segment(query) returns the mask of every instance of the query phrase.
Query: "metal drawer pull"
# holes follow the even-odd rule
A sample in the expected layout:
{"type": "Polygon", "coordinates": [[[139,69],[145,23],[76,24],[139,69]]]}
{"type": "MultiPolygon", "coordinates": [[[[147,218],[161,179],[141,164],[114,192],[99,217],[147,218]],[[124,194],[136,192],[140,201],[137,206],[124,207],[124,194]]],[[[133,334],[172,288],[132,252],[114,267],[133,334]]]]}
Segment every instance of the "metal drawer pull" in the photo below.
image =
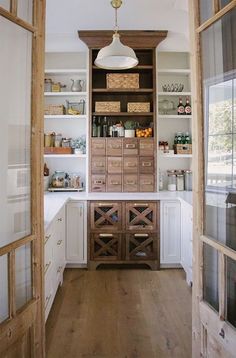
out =
{"type": "Polygon", "coordinates": [[[149,149],[153,149],[153,147],[150,143],[149,145],[147,144],[141,144],[140,147],[142,149],[146,149],[144,148],[148,149],[151,148],[149,149]]]}
{"type": "Polygon", "coordinates": [[[104,184],[102,180],[95,180],[94,183],[95,184],[99,185],[97,184],[101,185],[104,184]]]}
{"type": "Polygon", "coordinates": [[[98,206],[101,207],[108,207],[106,206],[110,207],[114,207],[114,204],[113,204],[109,202],[110,203],[99,203],[98,206]]]}
{"type": "Polygon", "coordinates": [[[126,144],[126,148],[129,149],[134,149],[136,145],[134,144],[126,144]]]}
{"type": "Polygon", "coordinates": [[[135,185],[137,183],[134,181],[127,181],[126,184],[129,185],[135,185]]]}
{"type": "Polygon", "coordinates": [[[152,182],[150,181],[142,181],[142,184],[145,185],[152,185],[152,182]]]}
{"type": "Polygon", "coordinates": [[[46,274],[51,264],[51,261],[48,261],[50,262],[45,265],[44,274],[46,274]]]}
{"type": "Polygon", "coordinates": [[[94,149],[104,149],[104,145],[102,144],[95,144],[94,147],[94,149]]]}
{"type": "Polygon", "coordinates": [[[150,162],[143,162],[142,165],[144,167],[149,167],[153,164],[150,162]]]}
{"type": "Polygon", "coordinates": [[[98,163],[94,163],[94,166],[97,167],[104,167],[104,163],[100,163],[102,162],[98,163]]]}
{"type": "Polygon", "coordinates": [[[137,163],[133,162],[135,163],[131,162],[129,162],[125,165],[128,167],[137,167],[137,163]]]}
{"type": "Polygon", "coordinates": [[[51,234],[47,235],[46,234],[44,244],[46,244],[50,238],[51,236],[51,234]]]}
{"type": "Polygon", "coordinates": [[[113,237],[113,234],[99,234],[99,237],[103,237],[104,238],[109,237],[113,237]]]}
{"type": "Polygon", "coordinates": [[[117,144],[118,145],[113,144],[112,143],[110,147],[113,149],[120,149],[121,147],[121,146],[117,144]]]}
{"type": "Polygon", "coordinates": [[[117,181],[116,182],[114,181],[115,182],[111,181],[111,185],[120,185],[121,183],[117,181]]]}
{"type": "Polygon", "coordinates": [[[149,235],[147,234],[134,234],[134,237],[149,237],[149,235]]]}
{"type": "Polygon", "coordinates": [[[111,162],[111,166],[116,167],[120,167],[121,166],[121,162],[111,162]]]}
{"type": "Polygon", "coordinates": [[[52,294],[50,294],[50,295],[46,297],[45,302],[45,310],[46,310],[49,302],[52,296],[52,294]]]}
{"type": "Polygon", "coordinates": [[[60,239],[57,243],[58,247],[59,246],[61,245],[63,241],[61,240],[60,239]]]}
{"type": "Polygon", "coordinates": [[[61,272],[63,267],[61,266],[59,266],[57,270],[57,273],[60,273],[61,272]]]}
{"type": "Polygon", "coordinates": [[[138,206],[141,207],[148,207],[149,205],[150,204],[142,203],[133,203],[135,204],[131,204],[136,207],[138,206]]]}
{"type": "Polygon", "coordinates": [[[58,222],[62,222],[62,218],[58,218],[57,220],[58,222]]]}

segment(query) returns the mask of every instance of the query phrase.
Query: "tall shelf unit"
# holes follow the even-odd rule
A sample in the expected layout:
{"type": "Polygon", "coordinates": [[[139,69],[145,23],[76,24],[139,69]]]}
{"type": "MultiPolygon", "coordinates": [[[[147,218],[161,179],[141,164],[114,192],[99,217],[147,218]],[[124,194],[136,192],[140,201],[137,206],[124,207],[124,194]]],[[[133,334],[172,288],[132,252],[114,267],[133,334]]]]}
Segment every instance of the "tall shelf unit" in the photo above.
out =
{"type": "Polygon", "coordinates": [[[82,99],[85,100],[85,113],[80,115],[71,115],[67,114],[61,115],[44,115],[44,132],[47,133],[53,132],[57,133],[61,133],[63,137],[72,138],[76,138],[80,136],[86,136],[86,154],[44,154],[44,161],[50,169],[50,176],[57,170],[73,173],[77,172],[80,176],[84,186],[84,190],[87,190],[87,186],[88,150],[87,138],[88,136],[88,103],[89,99],[88,90],[88,71],[87,67],[88,59],[87,52],[82,53],[46,53],[45,74],[45,78],[49,78],[56,82],[60,82],[66,86],[65,91],[59,92],[44,92],[45,101],[45,105],[50,104],[61,105],[63,104],[66,108],[66,100],[73,102],[77,102],[82,99]],[[71,92],[71,79],[75,80],[79,79],[85,81],[81,92],[71,92]]]}
{"type": "MultiPolygon", "coordinates": [[[[157,52],[157,101],[158,105],[157,122],[157,141],[168,141],[171,150],[173,148],[175,133],[180,132],[189,132],[192,136],[192,125],[193,113],[190,115],[178,115],[177,108],[180,96],[182,98],[184,105],[188,96],[191,104],[191,98],[192,94],[191,89],[191,74],[189,52],[157,52]],[[183,84],[184,88],[182,92],[163,92],[163,85],[183,84]],[[160,102],[166,99],[174,103],[174,109],[165,114],[162,112],[160,102]]],[[[164,178],[164,189],[167,189],[167,170],[180,169],[192,169],[192,154],[163,154],[158,151],[158,168],[164,178]]]]}

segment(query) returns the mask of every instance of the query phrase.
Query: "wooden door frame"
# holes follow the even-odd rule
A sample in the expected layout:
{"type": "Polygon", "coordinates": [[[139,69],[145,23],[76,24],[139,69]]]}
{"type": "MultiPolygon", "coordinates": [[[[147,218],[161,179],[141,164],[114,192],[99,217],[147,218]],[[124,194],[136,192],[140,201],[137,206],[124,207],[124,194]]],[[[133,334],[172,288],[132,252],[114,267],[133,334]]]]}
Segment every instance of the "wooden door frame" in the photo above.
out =
{"type": "Polygon", "coordinates": [[[219,274],[219,313],[216,317],[214,324],[211,328],[217,336],[222,328],[229,340],[222,340],[222,346],[235,354],[236,344],[231,342],[236,332],[226,323],[225,319],[226,309],[225,305],[226,271],[226,258],[229,257],[236,260],[236,253],[235,251],[211,238],[203,235],[204,211],[204,132],[203,127],[204,123],[203,104],[201,53],[200,37],[201,33],[212,25],[236,6],[236,0],[233,0],[221,10],[219,4],[219,0],[212,0],[213,10],[213,16],[202,24],[200,25],[199,1],[195,0],[189,0],[190,37],[191,45],[191,58],[193,98],[192,106],[195,120],[193,122],[193,189],[193,283],[192,314],[192,357],[197,358],[201,357],[206,357],[207,332],[204,326],[201,322],[201,316],[207,316],[211,308],[203,300],[203,247],[204,243],[214,248],[218,252],[219,264],[218,270],[219,274]]]}
{"type": "Polygon", "coordinates": [[[9,304],[9,318],[0,325],[0,354],[13,344],[29,329],[32,343],[31,357],[45,357],[45,336],[44,313],[44,279],[43,268],[44,252],[43,237],[44,233],[43,218],[43,131],[44,73],[45,17],[46,0],[33,0],[33,25],[27,22],[17,16],[18,0],[10,0],[10,12],[0,7],[0,15],[15,24],[32,33],[32,76],[31,105],[31,211],[32,234],[29,236],[0,248],[0,256],[4,255],[8,255],[9,304]],[[31,242],[32,258],[32,300],[27,303],[19,312],[16,312],[14,295],[15,287],[15,280],[14,276],[15,264],[15,250],[19,247],[31,242]]]}

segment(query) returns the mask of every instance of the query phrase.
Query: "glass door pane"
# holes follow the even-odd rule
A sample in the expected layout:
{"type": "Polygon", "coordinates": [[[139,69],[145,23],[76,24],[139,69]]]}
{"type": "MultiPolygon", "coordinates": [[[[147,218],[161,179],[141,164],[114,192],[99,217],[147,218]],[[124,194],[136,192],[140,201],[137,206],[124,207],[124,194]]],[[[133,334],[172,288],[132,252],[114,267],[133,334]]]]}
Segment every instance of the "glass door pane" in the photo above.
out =
{"type": "Polygon", "coordinates": [[[31,264],[31,242],[29,244],[22,246],[15,251],[15,272],[16,294],[16,309],[18,310],[28,302],[32,297],[32,278],[31,273],[32,269],[31,264]]]}
{"type": "Polygon", "coordinates": [[[0,181],[0,209],[1,213],[0,222],[0,247],[31,234],[31,153],[31,62],[32,34],[0,16],[0,76],[1,80],[0,93],[0,132],[5,134],[1,136],[0,147],[1,156],[0,161],[1,172],[0,181]]]}
{"type": "Polygon", "coordinates": [[[227,319],[235,328],[236,326],[236,262],[229,258],[227,258],[227,319]]]}
{"type": "Polygon", "coordinates": [[[8,260],[7,255],[3,255],[5,256],[0,256],[0,323],[7,319],[9,316],[9,306],[8,287],[8,260]]]}
{"type": "Polygon", "coordinates": [[[0,0],[0,7],[3,7],[5,10],[10,11],[10,0],[0,0]]]}
{"type": "Polygon", "coordinates": [[[204,261],[203,280],[203,297],[206,302],[207,302],[217,311],[219,310],[219,306],[218,283],[218,255],[217,251],[208,245],[204,244],[203,257],[204,261]]]}
{"type": "Polygon", "coordinates": [[[33,0],[18,0],[18,17],[31,24],[32,24],[33,8],[33,0]]]}
{"type": "Polygon", "coordinates": [[[213,16],[213,1],[211,0],[200,0],[200,22],[201,24],[213,16]]]}

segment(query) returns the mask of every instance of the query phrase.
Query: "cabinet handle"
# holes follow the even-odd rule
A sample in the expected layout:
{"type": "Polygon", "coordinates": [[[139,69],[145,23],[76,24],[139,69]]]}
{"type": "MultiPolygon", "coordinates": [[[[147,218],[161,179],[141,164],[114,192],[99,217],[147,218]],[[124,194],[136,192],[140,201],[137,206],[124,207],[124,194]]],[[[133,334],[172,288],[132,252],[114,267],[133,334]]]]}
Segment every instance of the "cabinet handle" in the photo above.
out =
{"type": "Polygon", "coordinates": [[[82,217],[83,211],[82,207],[80,207],[80,217],[82,217]]]}
{"type": "Polygon", "coordinates": [[[59,246],[61,245],[63,241],[61,240],[60,239],[57,243],[58,247],[59,246]]]}
{"type": "Polygon", "coordinates": [[[102,144],[95,144],[94,147],[94,149],[104,149],[104,145],[102,144]]]}
{"type": "Polygon", "coordinates": [[[45,265],[44,274],[46,274],[51,264],[51,261],[50,261],[45,265]]]}
{"type": "Polygon", "coordinates": [[[113,234],[99,234],[99,237],[104,237],[102,238],[109,237],[113,237],[113,234]]]}
{"type": "Polygon", "coordinates": [[[47,235],[46,234],[44,243],[45,245],[50,238],[51,236],[51,234],[47,235]]]}
{"type": "Polygon", "coordinates": [[[52,294],[50,294],[50,295],[46,297],[45,302],[45,310],[46,310],[49,302],[52,296],[52,294]]]}
{"type": "Polygon", "coordinates": [[[142,181],[142,184],[145,185],[152,185],[152,182],[150,181],[142,181]]]}
{"type": "Polygon", "coordinates": [[[149,235],[147,234],[143,234],[139,233],[141,234],[134,234],[134,237],[149,237],[149,235]]]}
{"type": "Polygon", "coordinates": [[[128,181],[127,179],[126,184],[129,185],[135,185],[137,183],[134,181],[128,181]]]}
{"type": "Polygon", "coordinates": [[[134,144],[126,144],[126,148],[129,149],[133,149],[137,146],[134,144]]]}
{"type": "Polygon", "coordinates": [[[62,222],[62,218],[58,218],[57,220],[58,222],[62,222]]]}
{"type": "Polygon", "coordinates": [[[111,148],[114,149],[120,149],[121,147],[121,146],[117,144],[118,145],[112,144],[111,143],[111,148]]]}
{"type": "Polygon", "coordinates": [[[111,185],[120,185],[121,183],[116,181],[115,183],[115,181],[111,181],[111,185]]]}
{"type": "Polygon", "coordinates": [[[111,167],[120,167],[121,166],[121,162],[112,162],[110,163],[111,167]]]}
{"type": "Polygon", "coordinates": [[[108,203],[99,203],[98,206],[101,207],[105,207],[110,206],[114,207],[114,204],[108,203]]]}
{"type": "Polygon", "coordinates": [[[143,149],[153,149],[153,146],[152,145],[144,144],[140,144],[140,148],[143,149]]]}
{"type": "Polygon", "coordinates": [[[94,166],[97,167],[104,167],[104,163],[100,163],[102,162],[98,163],[94,163],[94,166]]]}
{"type": "Polygon", "coordinates": [[[61,272],[63,267],[61,266],[59,266],[57,270],[57,273],[60,273],[61,272]]]}
{"type": "Polygon", "coordinates": [[[101,185],[105,183],[101,180],[96,180],[95,179],[94,184],[99,185],[101,185]]]}
{"type": "Polygon", "coordinates": [[[150,162],[143,162],[142,165],[144,167],[148,167],[152,166],[152,163],[150,162]]]}
{"type": "Polygon", "coordinates": [[[131,205],[135,206],[133,207],[138,207],[136,206],[143,207],[147,207],[150,205],[147,203],[135,203],[131,205]]]}
{"type": "Polygon", "coordinates": [[[137,167],[137,163],[133,162],[135,163],[129,162],[125,164],[127,165],[125,166],[130,167],[137,167]]]}

